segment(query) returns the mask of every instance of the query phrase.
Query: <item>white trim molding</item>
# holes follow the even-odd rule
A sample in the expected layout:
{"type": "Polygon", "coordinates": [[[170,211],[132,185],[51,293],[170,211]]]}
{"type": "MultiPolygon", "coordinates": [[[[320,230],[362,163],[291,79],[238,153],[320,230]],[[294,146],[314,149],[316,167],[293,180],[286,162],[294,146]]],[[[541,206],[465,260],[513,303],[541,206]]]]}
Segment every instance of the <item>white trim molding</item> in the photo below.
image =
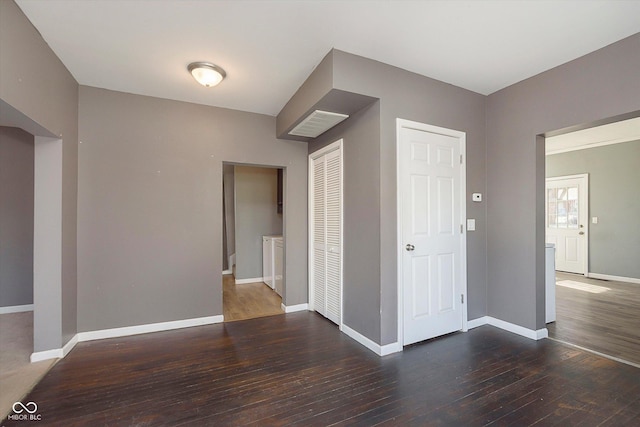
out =
{"type": "Polygon", "coordinates": [[[485,316],[480,318],[474,319],[468,322],[468,329],[470,329],[485,325],[490,325],[522,336],[534,340],[539,340],[548,337],[548,330],[544,328],[537,330],[533,330],[508,322],[489,316],[485,316]]]}
{"type": "Polygon", "coordinates": [[[262,277],[256,277],[258,278],[239,279],[235,279],[235,285],[242,284],[257,283],[264,282],[264,278],[262,277]]]}
{"type": "Polygon", "coordinates": [[[76,334],[60,349],[56,349],[32,353],[30,357],[30,362],[33,363],[46,360],[53,359],[60,359],[65,357],[75,346],[79,340],[78,338],[78,334],[76,334]]]}
{"type": "Polygon", "coordinates": [[[352,329],[343,323],[342,326],[342,331],[348,336],[378,355],[383,356],[394,353],[399,352],[403,350],[402,346],[397,342],[381,346],[358,332],[352,329]]]}
{"type": "Polygon", "coordinates": [[[303,311],[309,310],[309,304],[307,303],[300,304],[288,306],[284,305],[284,303],[281,303],[281,307],[282,309],[285,313],[289,313],[303,311]]]}
{"type": "Polygon", "coordinates": [[[30,362],[33,363],[51,359],[59,359],[64,357],[63,351],[62,347],[57,349],[49,350],[45,351],[41,351],[32,353],[30,357],[30,362]]]}
{"type": "Polygon", "coordinates": [[[232,270],[230,269],[226,269],[228,270],[223,270],[222,273],[224,275],[228,275],[232,274],[232,270]]]}
{"type": "Polygon", "coordinates": [[[10,306],[0,307],[0,314],[8,314],[13,313],[26,312],[33,311],[34,309],[34,305],[32,304],[28,304],[26,305],[22,305],[10,306]]]}
{"type": "Polygon", "coordinates": [[[468,330],[470,330],[478,327],[483,326],[488,324],[488,316],[484,316],[482,317],[470,320],[467,322],[467,326],[468,330]]]}
{"type": "Polygon", "coordinates": [[[110,338],[127,336],[178,329],[219,323],[223,322],[223,315],[187,319],[182,320],[139,325],[85,332],[78,333],[78,341],[82,342],[110,338]]]}
{"type": "Polygon", "coordinates": [[[206,317],[196,318],[165,322],[124,327],[77,333],[63,348],[55,349],[33,353],[30,358],[32,363],[44,360],[59,358],[64,358],[73,348],[78,342],[82,342],[135,335],[156,332],[166,331],[191,327],[220,323],[224,321],[223,315],[217,315],[206,317]]]}
{"type": "Polygon", "coordinates": [[[640,284],[640,278],[633,278],[618,276],[596,273],[589,272],[585,277],[596,279],[614,281],[624,282],[629,283],[640,284]]]}

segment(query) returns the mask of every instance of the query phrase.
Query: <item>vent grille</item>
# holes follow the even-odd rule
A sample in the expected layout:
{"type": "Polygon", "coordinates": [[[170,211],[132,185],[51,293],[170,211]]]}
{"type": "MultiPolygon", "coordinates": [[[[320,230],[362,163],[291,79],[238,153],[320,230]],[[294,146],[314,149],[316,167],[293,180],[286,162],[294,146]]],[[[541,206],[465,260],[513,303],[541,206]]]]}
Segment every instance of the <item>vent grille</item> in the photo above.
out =
{"type": "Polygon", "coordinates": [[[314,138],[320,135],[349,117],[348,115],[344,114],[315,110],[294,128],[289,133],[289,135],[314,138]]]}

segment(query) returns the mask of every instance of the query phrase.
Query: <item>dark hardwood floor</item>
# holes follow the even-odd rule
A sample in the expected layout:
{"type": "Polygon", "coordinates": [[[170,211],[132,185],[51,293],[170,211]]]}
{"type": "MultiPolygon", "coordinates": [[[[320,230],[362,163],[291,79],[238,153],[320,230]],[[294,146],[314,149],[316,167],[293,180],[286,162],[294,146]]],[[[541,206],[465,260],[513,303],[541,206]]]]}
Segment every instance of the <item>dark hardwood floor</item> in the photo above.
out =
{"type": "MultiPolygon", "coordinates": [[[[551,340],[534,341],[488,326],[407,347],[404,352],[380,358],[338,331],[334,325],[314,313],[302,312],[277,316],[78,344],[74,350],[56,365],[24,400],[36,402],[41,420],[32,424],[54,426],[225,426],[245,425],[268,426],[386,425],[517,426],[581,425],[640,426],[640,370],[551,340]]],[[[4,420],[3,426],[22,426],[30,422],[4,420]]]]}
{"type": "Polygon", "coordinates": [[[583,276],[557,272],[556,289],[557,321],[547,325],[550,337],[586,348],[640,365],[640,285],[629,283],[588,279],[583,276]],[[564,283],[569,286],[560,286],[564,283]]]}

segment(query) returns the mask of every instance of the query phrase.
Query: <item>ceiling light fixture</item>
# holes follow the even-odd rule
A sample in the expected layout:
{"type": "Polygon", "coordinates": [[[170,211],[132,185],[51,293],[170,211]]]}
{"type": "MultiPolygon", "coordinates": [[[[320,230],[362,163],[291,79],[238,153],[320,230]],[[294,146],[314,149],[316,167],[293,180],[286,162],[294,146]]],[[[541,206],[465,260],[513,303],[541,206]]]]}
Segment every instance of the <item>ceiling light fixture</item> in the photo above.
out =
{"type": "Polygon", "coordinates": [[[206,87],[213,87],[219,84],[226,76],[226,72],[220,67],[211,63],[205,62],[194,62],[188,65],[188,71],[190,72],[197,82],[206,87]]]}

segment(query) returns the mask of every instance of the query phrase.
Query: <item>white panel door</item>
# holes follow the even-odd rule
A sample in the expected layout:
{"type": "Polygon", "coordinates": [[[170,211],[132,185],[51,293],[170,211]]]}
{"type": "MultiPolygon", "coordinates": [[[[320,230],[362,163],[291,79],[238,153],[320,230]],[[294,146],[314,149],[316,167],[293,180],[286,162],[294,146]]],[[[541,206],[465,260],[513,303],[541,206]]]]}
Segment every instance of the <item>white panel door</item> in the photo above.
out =
{"type": "Polygon", "coordinates": [[[462,297],[463,293],[462,254],[460,157],[461,143],[459,138],[403,127],[400,132],[399,162],[402,244],[403,344],[407,345],[462,329],[463,323],[462,297]]]}
{"type": "Polygon", "coordinates": [[[551,178],[546,179],[546,201],[545,206],[546,242],[556,244],[556,270],[580,274],[586,274],[587,270],[588,207],[588,180],[587,175],[551,178]]]}
{"type": "Polygon", "coordinates": [[[311,251],[310,298],[311,308],[318,312],[337,324],[341,326],[342,306],[342,177],[341,140],[337,143],[330,145],[326,150],[311,155],[310,167],[311,171],[310,190],[310,231],[311,251]]]}
{"type": "Polygon", "coordinates": [[[341,165],[340,150],[336,149],[326,154],[326,185],[325,189],[326,193],[325,217],[326,233],[326,317],[340,325],[341,315],[341,278],[342,274],[341,255],[341,211],[342,207],[341,184],[341,165]]]}
{"type": "Polygon", "coordinates": [[[326,203],[325,188],[326,184],[325,173],[325,157],[323,156],[312,160],[312,195],[313,209],[311,213],[312,217],[312,240],[311,244],[312,250],[312,269],[311,292],[313,295],[313,309],[326,317],[326,225],[325,221],[326,203]]]}

